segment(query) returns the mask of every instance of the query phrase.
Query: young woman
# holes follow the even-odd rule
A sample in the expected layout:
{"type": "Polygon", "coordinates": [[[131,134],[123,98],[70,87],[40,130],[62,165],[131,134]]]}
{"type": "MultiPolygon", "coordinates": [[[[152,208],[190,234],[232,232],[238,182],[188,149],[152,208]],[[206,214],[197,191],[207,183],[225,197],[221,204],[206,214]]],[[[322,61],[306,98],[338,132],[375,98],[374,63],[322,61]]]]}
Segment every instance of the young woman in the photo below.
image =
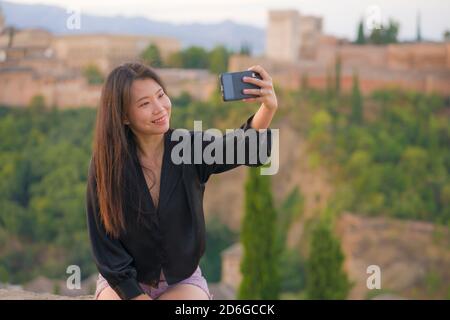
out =
{"type": "MultiPolygon", "coordinates": [[[[165,86],[154,70],[140,63],[126,63],[114,69],[108,76],[102,90],[101,101],[97,114],[93,146],[93,153],[89,167],[86,201],[88,229],[93,256],[99,271],[95,299],[212,299],[207,283],[200,270],[199,261],[205,250],[205,224],[203,212],[203,195],[206,182],[211,174],[223,172],[235,168],[240,164],[195,162],[176,163],[170,155],[177,142],[170,138],[175,129],[170,128],[171,104],[165,86]]],[[[261,89],[252,89],[246,92],[257,96],[246,101],[261,102],[261,107],[241,127],[242,131],[252,130],[269,133],[269,139],[258,139],[257,149],[265,147],[270,155],[271,142],[269,125],[277,109],[277,102],[270,76],[261,66],[255,66],[248,69],[261,73],[262,80],[252,78],[243,80],[259,85],[261,89]]],[[[245,162],[246,166],[261,166],[265,161],[245,162]]],[[[189,131],[189,135],[194,139],[200,131],[189,131]]],[[[203,148],[212,142],[202,141],[203,148]]],[[[249,147],[245,141],[245,150],[248,154],[249,147]]]]}

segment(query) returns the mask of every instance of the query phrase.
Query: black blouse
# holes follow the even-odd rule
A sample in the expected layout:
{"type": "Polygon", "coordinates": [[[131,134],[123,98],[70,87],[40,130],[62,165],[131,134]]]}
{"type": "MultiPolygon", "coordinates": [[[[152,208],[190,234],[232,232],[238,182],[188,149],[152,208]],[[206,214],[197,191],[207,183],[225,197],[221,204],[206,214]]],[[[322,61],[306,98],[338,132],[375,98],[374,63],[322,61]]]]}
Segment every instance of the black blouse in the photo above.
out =
{"type": "MultiPolygon", "coordinates": [[[[143,293],[139,282],[154,286],[158,284],[162,268],[169,285],[184,280],[194,273],[205,250],[205,224],[203,208],[203,197],[205,185],[211,174],[228,171],[241,165],[237,160],[235,151],[234,164],[221,163],[194,163],[192,157],[190,164],[186,163],[176,164],[171,161],[171,151],[179,141],[172,141],[171,136],[174,129],[170,128],[164,135],[164,149],[161,176],[160,196],[157,208],[155,207],[136,153],[136,145],[133,139],[129,140],[132,152],[124,171],[125,184],[124,197],[124,210],[127,230],[116,239],[108,236],[100,219],[96,187],[95,172],[92,159],[89,168],[86,196],[87,225],[93,257],[99,271],[122,299],[131,299],[143,293]]],[[[234,151],[245,143],[245,166],[257,167],[266,163],[271,153],[271,130],[267,129],[266,135],[258,131],[256,148],[251,148],[247,139],[233,140],[234,151]],[[249,156],[261,148],[268,152],[255,163],[249,163],[249,156]]],[[[248,130],[255,130],[250,125],[253,115],[240,127],[244,133],[248,130]]],[[[226,159],[226,147],[229,133],[222,136],[220,142],[223,147],[224,159],[226,159]]],[[[203,131],[189,131],[192,149],[194,146],[194,136],[199,133],[205,135],[203,131]]],[[[210,141],[202,141],[202,151],[208,144],[216,140],[214,136],[210,141]]]]}

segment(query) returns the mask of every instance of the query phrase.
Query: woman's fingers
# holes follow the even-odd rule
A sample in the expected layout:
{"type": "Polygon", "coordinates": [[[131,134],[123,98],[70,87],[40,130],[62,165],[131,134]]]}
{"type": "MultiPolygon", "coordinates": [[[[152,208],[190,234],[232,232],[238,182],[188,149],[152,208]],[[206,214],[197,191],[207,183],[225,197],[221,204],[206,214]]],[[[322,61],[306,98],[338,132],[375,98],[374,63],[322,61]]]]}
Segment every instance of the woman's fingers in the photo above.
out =
{"type": "Polygon", "coordinates": [[[253,98],[246,98],[241,101],[248,102],[262,102],[262,98],[260,97],[255,98],[257,97],[253,98]]]}
{"type": "Polygon", "coordinates": [[[259,102],[263,104],[267,108],[271,110],[275,110],[278,108],[278,104],[277,100],[273,86],[273,81],[269,74],[260,65],[256,65],[249,68],[248,70],[251,70],[260,74],[262,80],[250,77],[244,77],[243,81],[257,85],[260,89],[244,89],[242,93],[247,94],[255,95],[255,97],[245,99],[244,102],[259,102]]]}
{"type": "Polygon", "coordinates": [[[260,96],[261,94],[261,93],[260,89],[244,89],[243,92],[245,94],[249,94],[256,95],[260,96]]]}
{"type": "Polygon", "coordinates": [[[260,89],[244,89],[243,92],[245,94],[249,94],[261,96],[266,94],[270,93],[268,89],[262,88],[260,89]]]}
{"type": "Polygon", "coordinates": [[[267,82],[266,81],[255,78],[249,77],[244,77],[243,80],[245,82],[254,84],[260,87],[270,87],[271,85],[267,82]]]}
{"type": "Polygon", "coordinates": [[[259,65],[256,65],[251,67],[247,70],[250,70],[258,72],[265,81],[270,81],[272,80],[270,76],[266,70],[259,65]]]}

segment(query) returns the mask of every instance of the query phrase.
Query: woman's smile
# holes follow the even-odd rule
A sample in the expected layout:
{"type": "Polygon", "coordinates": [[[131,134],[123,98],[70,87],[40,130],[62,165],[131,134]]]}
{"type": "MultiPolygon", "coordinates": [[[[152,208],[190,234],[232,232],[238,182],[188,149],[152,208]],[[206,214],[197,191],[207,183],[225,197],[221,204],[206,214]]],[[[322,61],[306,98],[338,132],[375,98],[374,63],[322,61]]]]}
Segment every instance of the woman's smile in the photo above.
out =
{"type": "Polygon", "coordinates": [[[151,121],[154,124],[161,125],[166,123],[167,115],[163,115],[163,116],[155,120],[151,121]]]}

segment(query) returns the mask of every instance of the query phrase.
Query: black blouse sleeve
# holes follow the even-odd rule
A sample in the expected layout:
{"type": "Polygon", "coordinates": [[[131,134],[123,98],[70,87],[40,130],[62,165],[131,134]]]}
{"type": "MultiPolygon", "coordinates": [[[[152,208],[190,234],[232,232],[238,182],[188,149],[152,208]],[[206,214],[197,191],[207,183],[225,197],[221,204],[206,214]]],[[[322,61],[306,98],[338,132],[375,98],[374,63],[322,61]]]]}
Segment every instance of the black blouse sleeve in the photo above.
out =
{"type": "Polygon", "coordinates": [[[136,297],[144,292],[136,279],[137,274],[136,270],[133,266],[133,259],[126,250],[119,239],[111,238],[106,232],[100,218],[98,201],[96,189],[96,185],[95,172],[92,159],[89,167],[88,180],[86,194],[86,207],[88,232],[92,251],[97,268],[102,275],[108,282],[112,289],[124,300],[136,297]]]}
{"type": "Polygon", "coordinates": [[[240,166],[242,164],[249,167],[258,167],[263,165],[267,162],[271,155],[272,141],[271,129],[269,127],[265,130],[258,130],[251,127],[251,122],[255,114],[253,114],[238,128],[217,138],[211,134],[206,139],[205,136],[208,136],[205,132],[198,132],[204,135],[202,141],[202,155],[204,149],[210,144],[217,139],[220,139],[219,143],[222,147],[222,163],[214,162],[209,164],[204,161],[203,156],[201,163],[196,165],[200,180],[203,183],[207,182],[211,174],[216,174],[228,171],[240,166]],[[234,150],[234,158],[232,162],[227,161],[227,145],[234,150]],[[252,139],[247,139],[246,135],[250,136],[248,130],[253,130],[256,134],[256,144],[251,144],[252,139]],[[237,159],[238,150],[244,150],[244,159],[237,159]],[[260,149],[264,152],[260,159],[260,149]]]}

